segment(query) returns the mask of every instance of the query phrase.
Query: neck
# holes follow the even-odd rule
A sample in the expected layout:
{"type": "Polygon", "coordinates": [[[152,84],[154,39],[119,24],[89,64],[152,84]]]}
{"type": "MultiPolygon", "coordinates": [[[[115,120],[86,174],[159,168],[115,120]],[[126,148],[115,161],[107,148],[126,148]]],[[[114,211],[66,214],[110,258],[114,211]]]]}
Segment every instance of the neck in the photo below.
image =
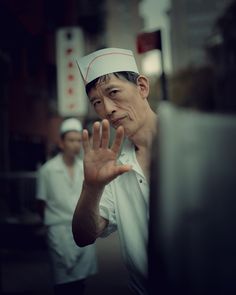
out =
{"type": "Polygon", "coordinates": [[[73,166],[75,162],[75,157],[73,156],[69,156],[65,154],[63,154],[63,160],[66,166],[73,166]]]}
{"type": "Polygon", "coordinates": [[[130,139],[133,143],[135,146],[136,151],[138,151],[141,149],[150,149],[152,145],[153,140],[156,134],[157,128],[157,116],[153,111],[149,116],[146,124],[135,134],[131,137],[130,138],[130,139]]]}
{"type": "Polygon", "coordinates": [[[149,180],[150,169],[150,165],[151,149],[153,140],[156,134],[157,126],[157,117],[155,113],[154,113],[150,115],[146,121],[147,123],[144,125],[133,139],[133,142],[135,146],[135,150],[137,160],[147,180],[149,180]]]}

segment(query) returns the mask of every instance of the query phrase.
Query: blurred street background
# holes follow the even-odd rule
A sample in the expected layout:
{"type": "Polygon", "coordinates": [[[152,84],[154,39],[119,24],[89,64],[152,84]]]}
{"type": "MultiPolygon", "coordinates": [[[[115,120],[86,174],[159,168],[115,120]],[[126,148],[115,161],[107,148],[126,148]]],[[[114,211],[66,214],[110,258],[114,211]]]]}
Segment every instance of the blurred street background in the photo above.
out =
{"type": "MultiPolygon", "coordinates": [[[[46,245],[44,245],[44,233],[39,231],[35,228],[24,232],[14,225],[14,232],[9,232],[5,235],[14,234],[11,242],[15,245],[10,244],[1,251],[1,294],[44,295],[53,295],[53,291],[51,267],[47,250],[46,245]],[[35,233],[39,236],[36,239],[30,235],[30,231],[35,233]],[[14,241],[25,239],[23,243],[14,241]]],[[[96,243],[98,258],[98,274],[94,275],[87,279],[85,295],[89,295],[96,294],[98,291],[104,294],[128,294],[127,283],[128,277],[126,269],[123,264],[117,234],[113,234],[106,239],[98,239],[96,243]]]]}
{"type": "MultiPolygon", "coordinates": [[[[54,155],[58,140],[57,130],[63,118],[73,116],[78,117],[86,127],[97,118],[83,93],[74,59],[97,49],[105,47],[119,47],[133,50],[140,70],[150,78],[151,87],[150,102],[153,109],[157,110],[161,100],[166,99],[180,106],[210,113],[219,112],[230,114],[236,112],[236,103],[231,94],[235,92],[236,62],[236,2],[232,0],[119,0],[64,0],[60,1],[32,0],[0,0],[0,191],[0,291],[4,294],[51,294],[51,275],[45,239],[45,232],[35,208],[35,184],[38,168],[48,159],[54,155]],[[138,34],[145,33],[161,32],[161,39],[152,41],[148,50],[138,50],[138,34]]],[[[86,295],[101,293],[106,294],[125,294],[126,290],[127,274],[122,261],[117,234],[106,239],[97,241],[100,273],[90,279],[86,295]]],[[[145,40],[141,38],[141,48],[145,47],[145,40]]]]}

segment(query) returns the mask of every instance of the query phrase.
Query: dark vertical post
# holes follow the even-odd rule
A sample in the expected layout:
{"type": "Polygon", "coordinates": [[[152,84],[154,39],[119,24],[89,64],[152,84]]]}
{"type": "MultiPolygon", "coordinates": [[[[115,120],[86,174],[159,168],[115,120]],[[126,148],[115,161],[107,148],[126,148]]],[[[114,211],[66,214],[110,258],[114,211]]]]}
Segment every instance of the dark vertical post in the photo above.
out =
{"type": "Polygon", "coordinates": [[[162,41],[161,30],[158,30],[157,33],[158,33],[157,38],[157,48],[158,48],[160,52],[161,66],[161,77],[162,95],[162,100],[168,100],[167,87],[165,71],[164,66],[163,50],[162,45],[162,41]]]}

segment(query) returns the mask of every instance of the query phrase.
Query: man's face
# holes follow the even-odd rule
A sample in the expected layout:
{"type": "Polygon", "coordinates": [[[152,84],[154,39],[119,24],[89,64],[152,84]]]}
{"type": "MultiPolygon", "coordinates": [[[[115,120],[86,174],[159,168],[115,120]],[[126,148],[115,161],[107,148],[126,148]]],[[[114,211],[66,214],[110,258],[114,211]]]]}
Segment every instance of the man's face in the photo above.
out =
{"type": "Polygon", "coordinates": [[[64,153],[65,154],[71,157],[77,156],[79,154],[81,146],[81,142],[82,138],[80,133],[76,131],[70,131],[66,133],[65,133],[64,137],[61,139],[60,146],[64,153]]]}
{"type": "Polygon", "coordinates": [[[140,129],[145,122],[146,114],[147,101],[148,89],[144,88],[149,85],[144,85],[148,81],[141,77],[141,80],[137,79],[137,85],[128,81],[122,77],[117,78],[115,75],[111,74],[108,79],[104,81],[100,81],[92,88],[88,94],[90,101],[99,117],[103,119],[108,119],[111,125],[115,128],[121,125],[124,127],[125,134],[129,137],[135,134],[136,131],[140,129]]]}

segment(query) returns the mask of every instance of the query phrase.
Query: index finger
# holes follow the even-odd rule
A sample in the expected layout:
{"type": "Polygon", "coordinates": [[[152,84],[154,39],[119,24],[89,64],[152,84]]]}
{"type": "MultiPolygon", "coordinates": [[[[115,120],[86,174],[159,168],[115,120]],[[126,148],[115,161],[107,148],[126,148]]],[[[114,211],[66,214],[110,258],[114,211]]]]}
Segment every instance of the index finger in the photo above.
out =
{"type": "Polygon", "coordinates": [[[88,130],[84,129],[82,133],[82,145],[85,153],[89,151],[90,150],[90,146],[89,137],[88,130]]]}

